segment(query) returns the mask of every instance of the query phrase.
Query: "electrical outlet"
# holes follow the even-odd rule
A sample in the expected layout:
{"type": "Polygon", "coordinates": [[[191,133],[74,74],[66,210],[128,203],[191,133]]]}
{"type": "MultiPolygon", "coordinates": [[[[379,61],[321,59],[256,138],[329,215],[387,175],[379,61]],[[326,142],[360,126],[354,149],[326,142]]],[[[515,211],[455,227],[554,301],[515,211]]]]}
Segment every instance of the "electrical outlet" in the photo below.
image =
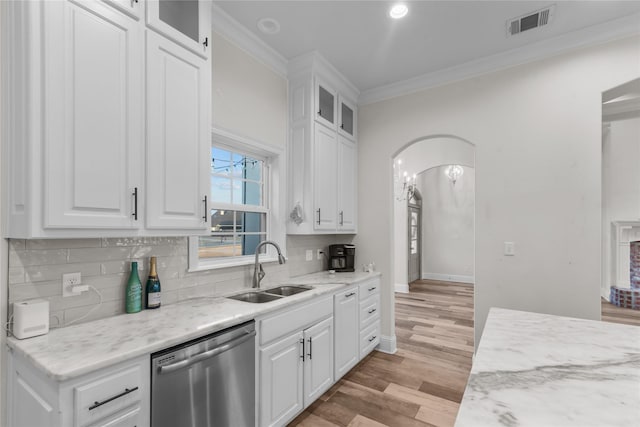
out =
{"type": "Polygon", "coordinates": [[[317,260],[322,260],[323,258],[323,250],[321,249],[317,249],[317,260]]]}
{"type": "Polygon", "coordinates": [[[504,242],[504,255],[507,256],[515,256],[515,243],[513,242],[504,242]]]}
{"type": "Polygon", "coordinates": [[[306,261],[312,261],[313,259],[313,251],[311,250],[306,250],[306,261]]]}
{"type": "Polygon", "coordinates": [[[73,286],[79,285],[82,283],[81,278],[81,274],[79,271],[74,273],[68,273],[62,275],[62,293],[63,297],[80,295],[78,293],[72,291],[73,286]]]}

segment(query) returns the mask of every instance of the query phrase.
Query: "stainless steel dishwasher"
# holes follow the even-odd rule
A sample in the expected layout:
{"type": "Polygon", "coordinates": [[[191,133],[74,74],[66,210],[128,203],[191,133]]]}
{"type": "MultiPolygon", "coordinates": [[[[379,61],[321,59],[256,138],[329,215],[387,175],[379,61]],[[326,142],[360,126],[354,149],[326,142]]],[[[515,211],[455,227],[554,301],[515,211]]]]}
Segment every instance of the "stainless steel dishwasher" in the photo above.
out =
{"type": "Polygon", "coordinates": [[[229,427],[255,426],[255,325],[252,321],[151,355],[151,427],[229,427]]]}

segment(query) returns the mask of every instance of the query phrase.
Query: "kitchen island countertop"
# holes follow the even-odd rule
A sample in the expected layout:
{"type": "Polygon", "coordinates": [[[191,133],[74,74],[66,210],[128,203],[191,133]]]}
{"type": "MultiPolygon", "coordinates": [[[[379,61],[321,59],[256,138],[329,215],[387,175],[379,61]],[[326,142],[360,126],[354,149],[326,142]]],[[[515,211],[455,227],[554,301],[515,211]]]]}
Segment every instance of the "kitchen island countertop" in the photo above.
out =
{"type": "Polygon", "coordinates": [[[124,314],[58,329],[51,330],[48,334],[22,340],[8,338],[7,342],[10,350],[19,353],[49,377],[58,381],[63,381],[140,356],[161,350],[219,331],[291,305],[303,302],[324,295],[328,295],[346,285],[357,283],[379,275],[379,273],[353,273],[349,276],[340,276],[335,280],[326,273],[326,279],[321,281],[322,272],[289,279],[287,283],[307,284],[313,286],[311,290],[270,302],[259,304],[248,303],[221,297],[201,297],[163,306],[154,310],[146,310],[133,314],[124,314]]]}
{"type": "Polygon", "coordinates": [[[491,308],[456,420],[456,427],[504,426],[508,427],[541,426],[636,426],[640,420],[640,327],[511,310],[491,308]]]}

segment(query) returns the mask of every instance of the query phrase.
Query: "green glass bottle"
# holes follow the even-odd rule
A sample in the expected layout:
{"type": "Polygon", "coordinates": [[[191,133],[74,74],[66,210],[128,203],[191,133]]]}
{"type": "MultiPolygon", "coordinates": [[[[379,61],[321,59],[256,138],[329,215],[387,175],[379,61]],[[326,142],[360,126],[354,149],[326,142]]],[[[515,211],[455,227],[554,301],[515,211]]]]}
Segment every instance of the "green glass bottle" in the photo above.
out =
{"type": "Polygon", "coordinates": [[[150,270],[148,278],[146,285],[146,309],[152,309],[159,308],[161,304],[161,287],[157,271],[156,263],[157,265],[156,257],[151,257],[150,262],[150,270]]]}
{"type": "Polygon", "coordinates": [[[142,285],[138,273],[138,262],[131,262],[131,271],[126,288],[125,305],[125,309],[126,313],[134,313],[142,311],[142,285]]]}

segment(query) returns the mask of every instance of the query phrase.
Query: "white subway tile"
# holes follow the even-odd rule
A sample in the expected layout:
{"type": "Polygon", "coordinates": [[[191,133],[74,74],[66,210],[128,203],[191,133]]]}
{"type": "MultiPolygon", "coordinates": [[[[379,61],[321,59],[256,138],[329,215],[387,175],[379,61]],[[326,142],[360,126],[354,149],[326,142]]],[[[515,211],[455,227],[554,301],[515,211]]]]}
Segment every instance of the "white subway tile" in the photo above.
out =
{"type": "Polygon", "coordinates": [[[61,283],[59,282],[49,281],[51,282],[38,282],[37,284],[31,283],[25,283],[17,285],[9,285],[9,302],[16,302],[36,298],[46,298],[54,296],[61,295],[61,283]]]}
{"type": "Polygon", "coordinates": [[[26,241],[26,249],[40,250],[43,249],[60,249],[83,248],[89,248],[100,247],[101,239],[31,239],[26,241]]]}
{"type": "Polygon", "coordinates": [[[25,282],[38,282],[54,280],[62,280],[62,274],[66,273],[79,272],[84,276],[94,276],[100,274],[100,263],[79,263],[75,264],[63,264],[57,265],[37,266],[25,267],[25,282]]]}
{"type": "Polygon", "coordinates": [[[131,256],[131,248],[113,247],[115,248],[96,248],[74,249],[69,249],[69,263],[82,262],[102,262],[120,260],[128,260],[131,256]]]}
{"type": "Polygon", "coordinates": [[[25,281],[25,269],[22,267],[15,267],[10,264],[9,271],[9,284],[13,284],[24,283],[25,281]]]}
{"type": "Polygon", "coordinates": [[[51,249],[47,250],[31,250],[9,251],[9,265],[14,266],[36,266],[60,264],[65,264],[68,259],[68,249],[51,249]]]}

